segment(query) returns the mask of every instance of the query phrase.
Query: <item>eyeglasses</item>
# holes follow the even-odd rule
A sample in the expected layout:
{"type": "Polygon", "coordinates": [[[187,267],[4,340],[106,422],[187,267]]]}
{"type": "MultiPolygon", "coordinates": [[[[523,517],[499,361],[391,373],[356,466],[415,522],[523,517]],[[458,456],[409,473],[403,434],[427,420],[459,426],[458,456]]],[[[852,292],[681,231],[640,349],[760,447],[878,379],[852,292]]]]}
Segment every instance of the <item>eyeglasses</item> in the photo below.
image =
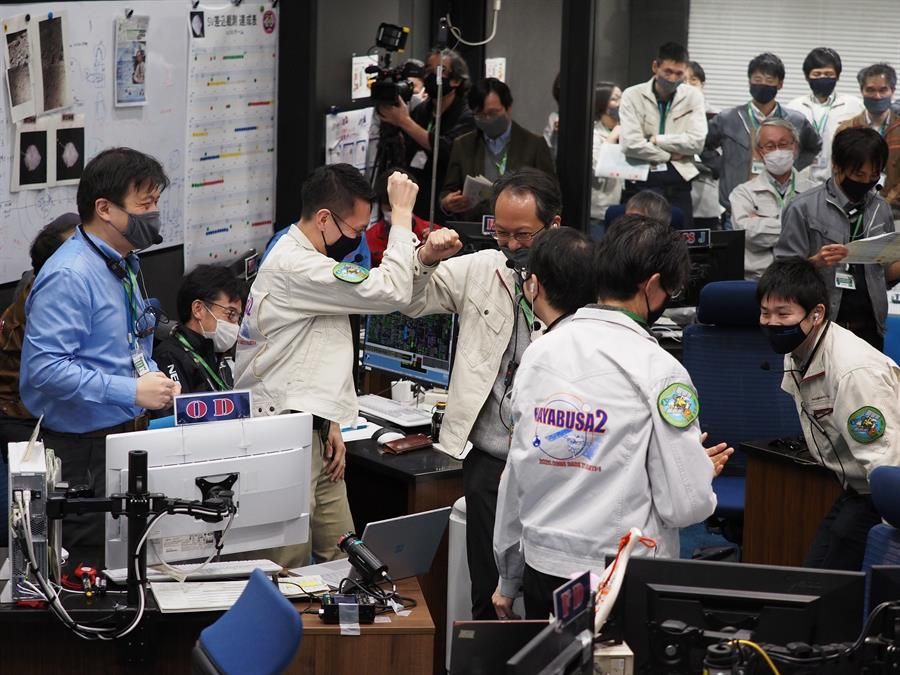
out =
{"type": "Polygon", "coordinates": [[[353,233],[353,238],[358,238],[366,231],[367,225],[359,229],[356,229],[353,227],[342,218],[332,211],[329,211],[338,226],[339,230],[343,231],[340,224],[343,224],[349,230],[353,233]]]}
{"type": "Polygon", "coordinates": [[[517,232],[513,234],[495,229],[491,236],[498,242],[507,242],[511,239],[513,239],[518,243],[529,243],[546,229],[544,225],[542,228],[534,232],[517,232]]]}
{"type": "Polygon", "coordinates": [[[772,143],[768,143],[764,145],[760,146],[761,150],[767,153],[777,150],[793,150],[795,146],[794,142],[792,141],[790,142],[784,142],[776,144],[772,143]]]}
{"type": "Polygon", "coordinates": [[[211,301],[205,301],[206,306],[214,306],[222,310],[226,319],[227,320],[232,323],[238,323],[242,313],[238,310],[230,307],[227,307],[211,301]]]}

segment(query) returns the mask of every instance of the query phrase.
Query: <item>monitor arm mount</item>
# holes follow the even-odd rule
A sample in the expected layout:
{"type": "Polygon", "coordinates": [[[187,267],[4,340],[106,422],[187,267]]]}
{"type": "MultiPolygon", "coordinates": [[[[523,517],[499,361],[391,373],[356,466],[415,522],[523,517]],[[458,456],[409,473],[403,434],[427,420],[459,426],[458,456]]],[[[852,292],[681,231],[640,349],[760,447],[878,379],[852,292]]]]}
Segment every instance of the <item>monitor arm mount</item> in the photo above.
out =
{"type": "Polygon", "coordinates": [[[128,520],[128,536],[127,601],[129,606],[134,606],[138,600],[138,587],[146,584],[146,546],[138,546],[145,537],[149,518],[163,514],[189,515],[209,523],[219,522],[236,513],[237,508],[233,501],[234,493],[230,490],[237,478],[237,474],[230,474],[216,484],[204,479],[197,479],[204,498],[201,502],[168,498],[161,494],[151,493],[147,490],[148,467],[147,451],[133,450],[128,453],[128,491],[124,494],[114,494],[107,497],[88,497],[77,491],[53,492],[47,500],[47,516],[51,519],[61,519],[68,514],[109,513],[115,518],[125,516],[128,520]]]}

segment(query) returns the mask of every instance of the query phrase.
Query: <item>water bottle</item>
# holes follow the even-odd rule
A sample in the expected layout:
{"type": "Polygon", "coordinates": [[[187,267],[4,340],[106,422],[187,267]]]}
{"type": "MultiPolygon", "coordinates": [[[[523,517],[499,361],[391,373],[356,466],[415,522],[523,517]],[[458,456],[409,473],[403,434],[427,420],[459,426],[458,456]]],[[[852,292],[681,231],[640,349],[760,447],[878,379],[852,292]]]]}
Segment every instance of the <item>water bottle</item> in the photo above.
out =
{"type": "Polygon", "coordinates": [[[442,401],[438,401],[433,409],[431,427],[431,437],[434,443],[439,441],[440,432],[446,408],[446,402],[442,401]]]}

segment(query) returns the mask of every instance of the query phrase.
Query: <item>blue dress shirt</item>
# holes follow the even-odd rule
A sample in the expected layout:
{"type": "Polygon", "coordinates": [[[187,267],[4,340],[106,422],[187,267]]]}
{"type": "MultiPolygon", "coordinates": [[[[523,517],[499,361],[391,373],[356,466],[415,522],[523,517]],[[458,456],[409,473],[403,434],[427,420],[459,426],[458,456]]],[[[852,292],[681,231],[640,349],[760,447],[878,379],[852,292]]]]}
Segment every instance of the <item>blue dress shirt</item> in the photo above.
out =
{"type": "MultiPolygon", "coordinates": [[[[34,416],[44,415],[43,426],[57,432],[84,433],[122,424],[144,412],[136,403],[136,374],[128,338],[133,332],[133,320],[128,310],[124,283],[107,266],[106,261],[88,245],[79,229],[75,234],[55,252],[38,274],[26,303],[27,318],[20,373],[20,391],[23,402],[34,416]]],[[[135,337],[151,370],[158,370],[151,357],[153,334],[145,338],[135,337]]],[[[99,238],[90,237],[110,259],[122,261],[122,256],[99,238]]],[[[136,288],[135,309],[142,312],[147,304],[136,288]]],[[[126,261],[137,275],[138,259],[132,255],[126,261]]]]}

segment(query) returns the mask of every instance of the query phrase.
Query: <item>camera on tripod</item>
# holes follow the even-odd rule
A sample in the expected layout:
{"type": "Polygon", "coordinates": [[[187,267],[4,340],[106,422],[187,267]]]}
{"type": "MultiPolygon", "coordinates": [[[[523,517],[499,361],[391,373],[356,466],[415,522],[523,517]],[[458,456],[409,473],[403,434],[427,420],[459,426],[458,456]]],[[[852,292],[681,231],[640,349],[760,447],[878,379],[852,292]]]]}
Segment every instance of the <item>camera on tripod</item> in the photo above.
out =
{"type": "Polygon", "coordinates": [[[413,84],[408,78],[413,77],[423,77],[422,68],[411,64],[406,64],[400,68],[391,68],[391,53],[396,52],[402,52],[405,47],[409,32],[409,28],[381,22],[376,35],[376,47],[384,50],[379,57],[379,64],[366,67],[366,74],[377,74],[371,85],[371,100],[376,103],[395,104],[398,98],[409,103],[413,93],[413,84]]]}

